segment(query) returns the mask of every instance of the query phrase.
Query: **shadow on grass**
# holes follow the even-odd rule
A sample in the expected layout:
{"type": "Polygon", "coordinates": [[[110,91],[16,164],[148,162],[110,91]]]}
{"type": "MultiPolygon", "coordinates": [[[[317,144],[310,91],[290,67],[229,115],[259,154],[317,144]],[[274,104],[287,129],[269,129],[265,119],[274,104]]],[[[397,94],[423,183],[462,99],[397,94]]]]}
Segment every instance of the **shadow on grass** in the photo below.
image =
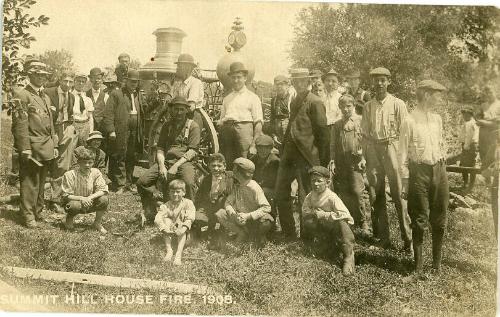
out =
{"type": "Polygon", "coordinates": [[[462,272],[467,273],[472,273],[480,272],[494,280],[496,280],[497,276],[496,272],[482,265],[478,265],[477,263],[466,261],[461,261],[454,259],[447,258],[443,259],[443,264],[456,269],[462,272]]]}

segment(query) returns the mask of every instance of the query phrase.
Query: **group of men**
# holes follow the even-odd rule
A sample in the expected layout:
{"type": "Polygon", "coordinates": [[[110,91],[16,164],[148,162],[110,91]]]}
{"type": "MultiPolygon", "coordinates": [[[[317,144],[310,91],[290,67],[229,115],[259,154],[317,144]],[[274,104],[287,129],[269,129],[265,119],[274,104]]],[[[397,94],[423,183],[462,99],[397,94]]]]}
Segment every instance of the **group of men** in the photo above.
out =
{"type": "MultiPolygon", "coordinates": [[[[369,74],[373,85],[372,96],[360,87],[360,72],[355,69],[346,75],[350,87],[342,92],[339,85],[341,76],[333,69],[324,74],[313,74],[304,68],[290,70],[290,77],[280,75],[275,78],[276,95],[271,102],[271,115],[269,125],[265,126],[261,101],[246,85],[249,71],[242,62],[233,62],[229,71],[232,85],[223,99],[220,118],[217,123],[223,158],[229,170],[238,158],[250,158],[254,165],[252,173],[271,205],[271,212],[278,216],[282,233],[289,239],[295,239],[297,234],[291,199],[292,182],[297,181],[300,205],[312,188],[311,175],[324,176],[321,167],[328,168],[333,176],[332,188],[347,207],[356,227],[364,234],[376,237],[383,248],[392,248],[386,197],[386,177],[389,182],[391,198],[397,213],[404,251],[414,254],[417,271],[422,269],[422,246],[423,234],[427,221],[431,223],[433,246],[433,267],[439,271],[448,202],[448,183],[445,168],[445,151],[442,120],[432,109],[443,104],[442,93],[447,88],[433,80],[423,80],[417,86],[417,108],[409,115],[406,103],[388,92],[391,81],[391,71],[382,67],[373,68],[369,74]],[[362,194],[365,189],[369,192],[372,224],[368,224],[362,194]]],[[[62,175],[71,168],[74,149],[96,135],[105,140],[103,147],[109,160],[108,173],[112,185],[118,194],[136,190],[132,176],[136,160],[137,147],[145,139],[140,117],[145,115],[138,97],[139,71],[131,69],[124,70],[130,61],[130,56],[121,54],[114,85],[102,90],[104,73],[98,68],[93,68],[88,75],[63,74],[55,88],[43,89],[49,73],[45,64],[32,60],[25,66],[29,81],[27,87],[15,91],[14,99],[19,101],[13,112],[14,145],[24,166],[20,171],[21,210],[27,227],[36,227],[44,204],[44,185],[47,174],[51,174],[56,198],[62,175]],[[91,90],[83,91],[88,77],[91,82],[91,90]]],[[[158,200],[167,200],[166,184],[176,177],[184,180],[187,199],[195,199],[197,187],[193,162],[198,153],[204,122],[195,109],[203,106],[203,83],[191,75],[196,64],[190,54],[180,54],[176,79],[172,86],[168,115],[154,144],[156,161],[136,182],[143,208],[140,219],[144,222],[155,218],[158,200]]],[[[498,130],[499,113],[497,104],[481,125],[493,131],[498,130]]],[[[314,234],[305,229],[300,218],[300,236],[305,237],[314,234]]]]}

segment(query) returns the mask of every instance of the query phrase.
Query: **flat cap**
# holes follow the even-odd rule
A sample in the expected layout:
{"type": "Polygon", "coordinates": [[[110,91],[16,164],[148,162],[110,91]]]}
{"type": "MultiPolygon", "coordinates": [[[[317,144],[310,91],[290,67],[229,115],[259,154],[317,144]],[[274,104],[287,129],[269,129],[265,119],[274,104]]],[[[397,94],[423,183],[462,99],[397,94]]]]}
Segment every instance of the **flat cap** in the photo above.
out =
{"type": "Polygon", "coordinates": [[[254,163],[250,160],[242,157],[238,157],[240,158],[235,159],[233,163],[233,165],[237,166],[244,170],[244,171],[253,173],[255,171],[255,167],[254,163]]]}
{"type": "Polygon", "coordinates": [[[169,106],[178,105],[182,105],[189,108],[190,106],[188,102],[185,98],[181,96],[177,96],[170,102],[169,106]]]}
{"type": "Polygon", "coordinates": [[[278,75],[274,78],[274,82],[275,84],[284,83],[288,83],[289,81],[287,77],[283,75],[278,75]]]}
{"type": "Polygon", "coordinates": [[[447,90],[447,88],[439,83],[433,80],[429,80],[431,79],[427,80],[424,80],[420,81],[417,85],[417,89],[426,89],[430,90],[443,91],[447,90]]]}
{"type": "Polygon", "coordinates": [[[327,178],[330,178],[330,172],[326,167],[320,166],[313,166],[313,167],[309,169],[308,173],[310,174],[308,175],[316,175],[327,178]]]}
{"type": "Polygon", "coordinates": [[[101,75],[104,75],[104,73],[100,68],[96,67],[95,67],[91,69],[89,73],[89,77],[101,75]]]}
{"type": "Polygon", "coordinates": [[[290,71],[291,77],[290,77],[291,79],[306,78],[310,78],[312,77],[310,74],[308,69],[306,68],[298,68],[294,69],[291,69],[290,71]]]}
{"type": "Polygon", "coordinates": [[[75,74],[74,79],[79,78],[85,78],[86,81],[87,79],[87,75],[81,72],[79,72],[75,74]]]}
{"type": "Polygon", "coordinates": [[[255,141],[255,145],[258,146],[273,146],[274,144],[273,140],[269,135],[261,134],[255,141]]]}
{"type": "Polygon", "coordinates": [[[474,108],[471,106],[466,106],[460,111],[463,113],[467,113],[474,114],[474,108]]]}
{"type": "Polygon", "coordinates": [[[101,132],[96,130],[95,130],[93,131],[89,134],[89,135],[87,139],[87,141],[89,141],[93,139],[104,139],[104,138],[101,132]]]}
{"type": "Polygon", "coordinates": [[[139,80],[139,71],[135,69],[129,69],[125,78],[132,80],[139,80]]]}
{"type": "Polygon", "coordinates": [[[346,73],[345,77],[348,78],[357,78],[361,77],[361,75],[360,71],[356,69],[351,69],[353,70],[350,70],[346,73]]]}
{"type": "Polygon", "coordinates": [[[391,76],[391,74],[389,70],[383,67],[378,67],[370,71],[369,75],[372,76],[376,76],[381,75],[389,77],[391,76]]]}

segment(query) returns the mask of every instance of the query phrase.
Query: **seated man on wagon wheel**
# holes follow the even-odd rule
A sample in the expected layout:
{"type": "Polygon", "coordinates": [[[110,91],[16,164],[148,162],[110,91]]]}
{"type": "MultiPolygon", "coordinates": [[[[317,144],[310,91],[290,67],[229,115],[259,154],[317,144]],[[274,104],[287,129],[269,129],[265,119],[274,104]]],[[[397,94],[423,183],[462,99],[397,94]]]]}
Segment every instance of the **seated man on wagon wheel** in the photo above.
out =
{"type": "Polygon", "coordinates": [[[143,222],[147,219],[152,222],[156,213],[156,200],[161,197],[167,198],[166,192],[167,184],[172,180],[176,178],[180,178],[186,183],[186,197],[192,200],[194,196],[195,178],[195,168],[191,161],[197,156],[200,139],[200,129],[197,123],[186,117],[190,106],[184,97],[175,97],[169,105],[171,117],[163,126],[161,130],[157,147],[156,163],[152,166],[140,176],[137,182],[138,191],[140,195],[143,208],[141,214],[141,218],[143,222]],[[159,188],[155,189],[158,182],[159,188]]]}

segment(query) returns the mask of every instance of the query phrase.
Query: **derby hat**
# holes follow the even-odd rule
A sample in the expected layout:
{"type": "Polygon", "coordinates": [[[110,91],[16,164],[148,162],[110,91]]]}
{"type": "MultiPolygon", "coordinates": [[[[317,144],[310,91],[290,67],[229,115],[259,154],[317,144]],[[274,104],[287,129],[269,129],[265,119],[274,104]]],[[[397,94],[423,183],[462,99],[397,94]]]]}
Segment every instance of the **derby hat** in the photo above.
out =
{"type": "Polygon", "coordinates": [[[194,66],[198,66],[197,65],[194,61],[194,59],[192,55],[184,53],[185,54],[180,54],[176,63],[175,61],[175,64],[183,63],[186,64],[190,64],[194,66]]]}
{"type": "Polygon", "coordinates": [[[233,62],[230,66],[229,73],[228,71],[228,76],[232,76],[234,74],[239,73],[243,73],[246,75],[248,74],[248,70],[245,67],[243,63],[239,62],[233,62]]]}
{"type": "Polygon", "coordinates": [[[131,80],[140,80],[139,75],[139,71],[135,69],[129,69],[125,78],[131,80]]]}
{"type": "Polygon", "coordinates": [[[104,76],[104,72],[99,68],[97,67],[95,67],[91,69],[89,73],[89,77],[95,76],[102,75],[104,76]]]}

